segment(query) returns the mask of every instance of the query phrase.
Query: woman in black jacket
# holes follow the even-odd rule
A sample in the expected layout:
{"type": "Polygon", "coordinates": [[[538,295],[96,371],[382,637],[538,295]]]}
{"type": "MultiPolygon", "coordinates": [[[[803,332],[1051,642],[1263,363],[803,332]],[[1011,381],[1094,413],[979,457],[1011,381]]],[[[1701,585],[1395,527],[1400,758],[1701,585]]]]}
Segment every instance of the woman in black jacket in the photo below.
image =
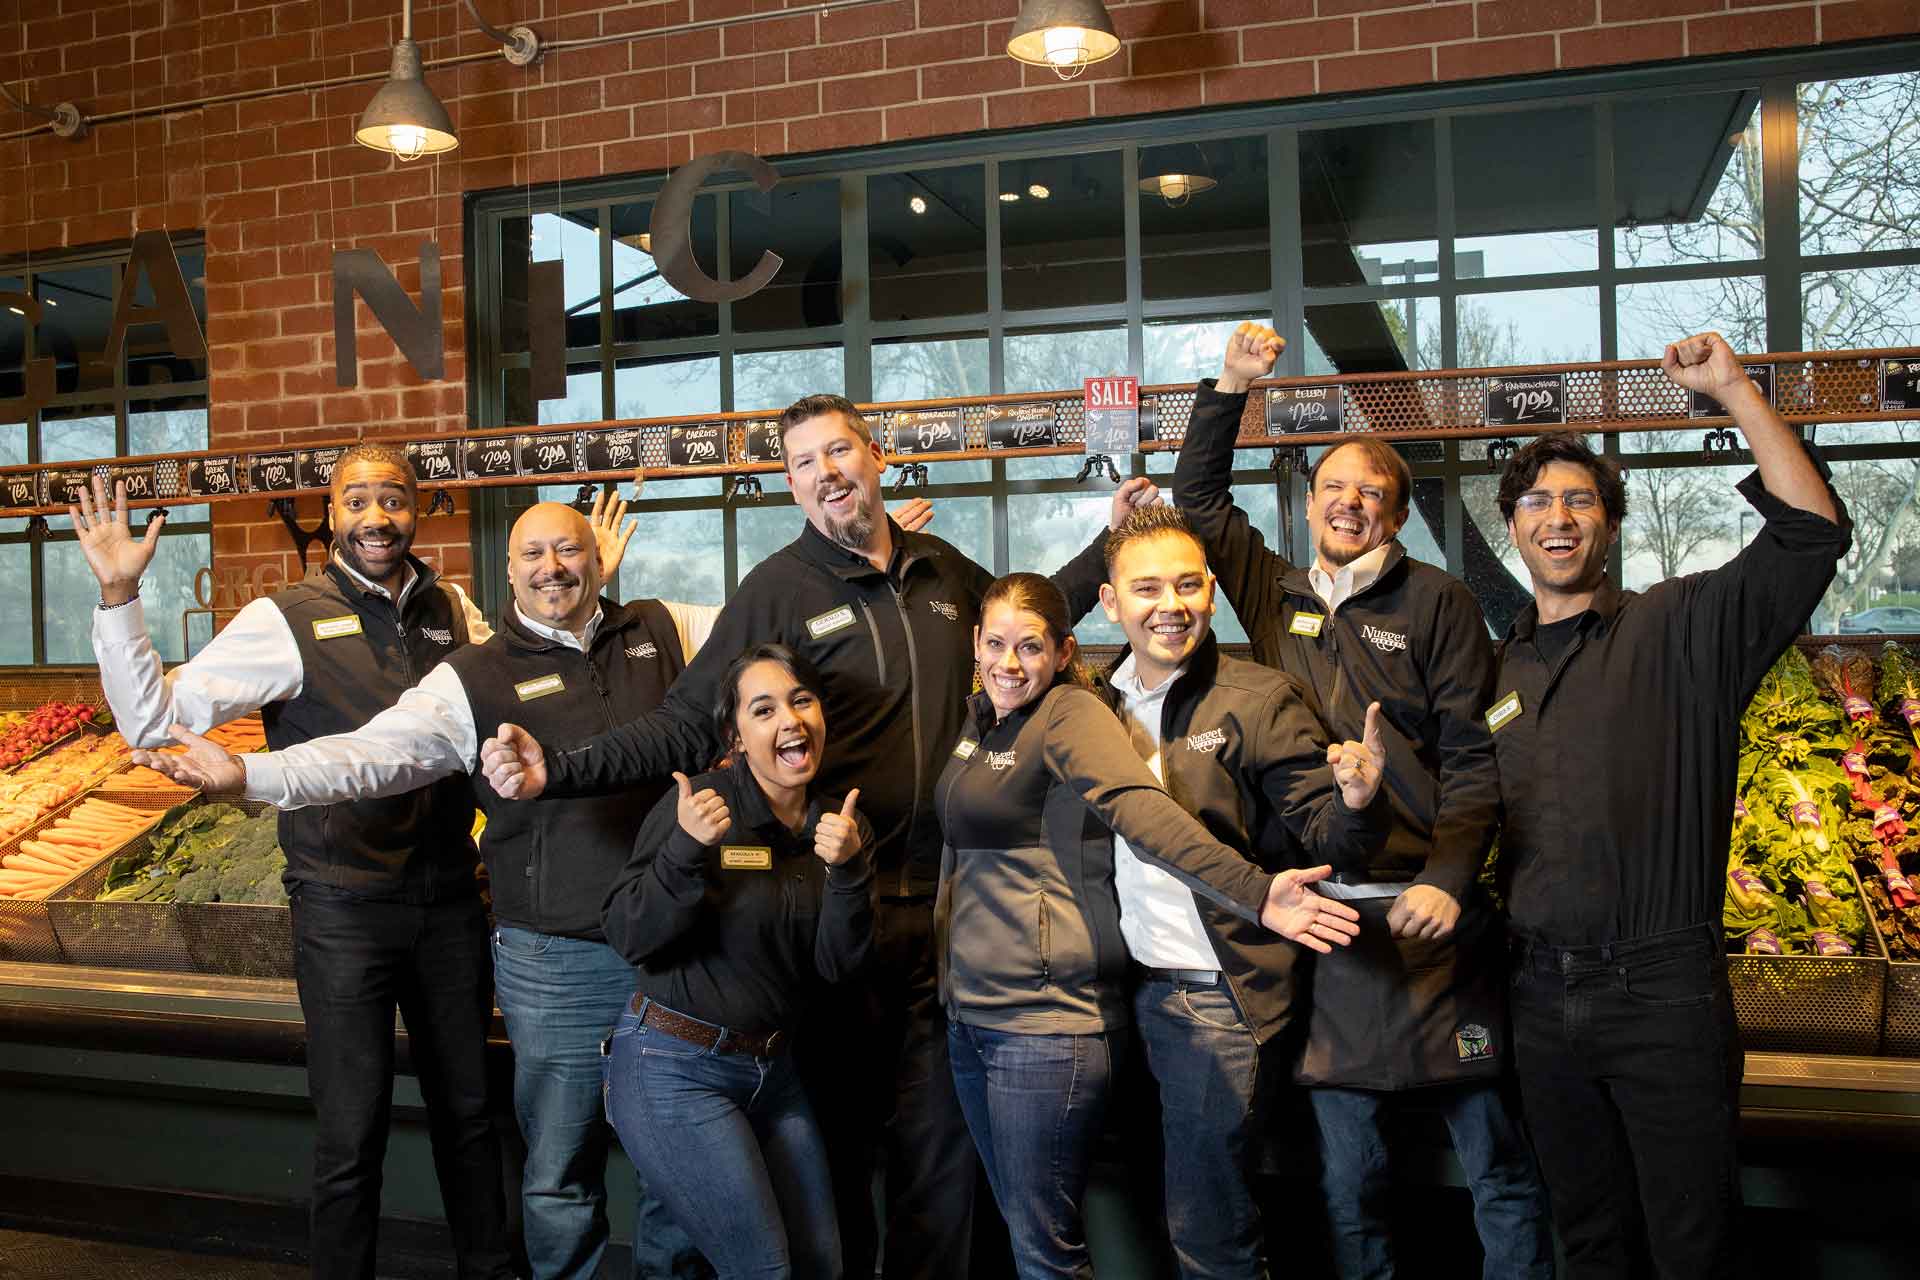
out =
{"type": "Polygon", "coordinates": [[[871,831],[855,809],[857,788],[839,803],[809,791],[826,745],[819,677],[810,664],[782,645],[752,647],[730,666],[714,718],[731,751],[721,766],[694,779],[676,773],[677,791],[663,798],[642,827],[629,863],[604,904],[608,942],[636,965],[638,994],[613,1031],[604,1065],[608,1114],[638,1172],[723,1278],[795,1276],[837,1280],[841,1261],[831,1182],[818,1128],[786,1049],[812,989],[850,975],[864,960],[871,940],[871,831]]]}
{"type": "MultiPolygon", "coordinates": [[[[1023,1278],[1091,1275],[1081,1218],[1092,1135],[1098,1130],[1112,1067],[1111,1038],[1128,1027],[1127,957],[1113,881],[1112,833],[1118,831],[1135,852],[1227,910],[1319,950],[1352,937],[1356,912],[1309,889],[1331,866],[1270,874],[1219,842],[1162,790],[1107,704],[1073,677],[1075,646],[1059,589],[1035,574],[1010,574],[984,595],[974,641],[982,688],[970,701],[971,718],[934,792],[945,841],[936,922],[942,998],[948,1012],[950,1057],[961,1106],[1012,1237],[1017,1268],[1023,1278]]],[[[1385,832],[1377,759],[1356,742],[1329,749],[1342,795],[1319,803],[1306,822],[1306,846],[1331,854],[1365,854],[1385,832]]]]}

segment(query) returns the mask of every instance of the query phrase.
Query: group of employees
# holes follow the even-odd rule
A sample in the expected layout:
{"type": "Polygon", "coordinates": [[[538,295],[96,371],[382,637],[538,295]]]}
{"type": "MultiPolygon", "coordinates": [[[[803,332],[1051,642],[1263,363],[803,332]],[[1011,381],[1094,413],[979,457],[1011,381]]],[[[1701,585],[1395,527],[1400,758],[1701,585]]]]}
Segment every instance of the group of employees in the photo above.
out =
{"type": "Polygon", "coordinates": [[[511,604],[493,624],[409,551],[419,511],[406,457],[371,442],[347,451],[331,478],[332,554],[323,572],[245,608],[194,659],[163,674],[137,595],[155,548],[98,481],[72,516],[102,591],[92,637],[115,718],[154,767],[190,783],[278,805],[317,1125],[311,1243],[315,1276],[372,1277],[398,1009],[405,1020],[461,1275],[515,1274],[482,1053],[495,998],[514,1048],[514,1107],[525,1143],[523,1246],[535,1277],[594,1276],[606,1247],[606,1122],[639,1173],[635,1274],[955,1280],[999,1269],[973,1195],[984,1171],[1022,1278],[1092,1275],[1082,1216],[1092,1155],[1122,1061],[1143,1060],[1160,1100],[1167,1228],[1182,1277],[1266,1277],[1265,1238],[1248,1177],[1278,1084],[1297,1081],[1314,1115],[1335,1264],[1342,1277],[1391,1276],[1389,1115],[1412,1094],[1439,1107],[1468,1180],[1488,1277],[1553,1276],[1556,1230],[1568,1276],[1729,1276],[1739,1197],[1734,1139],[1741,1065],[1719,925],[1740,710],[1829,584],[1851,528],[1824,470],[1711,332],[1666,348],[1666,376],[1727,406],[1758,467],[1739,487],[1763,527],[1727,565],[1628,593],[1605,578],[1627,503],[1620,468],[1571,434],[1545,435],[1513,453],[1497,498],[1534,597],[1497,646],[1465,584],[1402,549],[1412,481],[1396,449],[1363,435],[1323,452],[1308,481],[1312,563],[1290,564],[1232,501],[1232,454],[1248,391],[1284,345],[1272,330],[1246,323],[1230,339],[1219,379],[1201,382],[1166,506],[1143,478],[1116,492],[1109,527],[1054,576],[994,576],[922,528],[931,508],[882,509],[883,450],[846,399],[810,395],[780,419],[787,480],[807,523],[719,608],[602,597],[634,530],[622,503],[532,506],[510,532],[511,604]],[[1126,650],[1098,677],[1085,670],[1071,627],[1096,606],[1125,633],[1126,650]],[[197,735],[258,708],[273,751],[236,759],[197,735]],[[1247,628],[1254,662],[1222,655],[1210,630],[1219,590],[1247,628]],[[478,805],[491,934],[468,832],[478,805]],[[1498,907],[1481,875],[1496,843],[1498,907]]]}

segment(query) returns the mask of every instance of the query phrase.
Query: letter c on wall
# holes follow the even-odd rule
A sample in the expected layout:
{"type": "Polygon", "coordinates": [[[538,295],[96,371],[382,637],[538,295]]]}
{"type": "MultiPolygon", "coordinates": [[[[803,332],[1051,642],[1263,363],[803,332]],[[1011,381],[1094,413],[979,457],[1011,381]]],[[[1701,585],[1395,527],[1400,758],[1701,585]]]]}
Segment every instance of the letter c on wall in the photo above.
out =
{"type": "Polygon", "coordinates": [[[783,258],[765,249],[753,269],[740,280],[723,283],[707,275],[694,257],[690,229],[693,199],[708,176],[721,169],[734,169],[748,176],[762,192],[769,192],[780,182],[780,175],[770,164],[750,152],[722,151],[693,158],[670,175],[655,204],[650,221],[654,257],[662,277],[685,297],[706,302],[735,302],[762,290],[782,267],[783,258]]]}

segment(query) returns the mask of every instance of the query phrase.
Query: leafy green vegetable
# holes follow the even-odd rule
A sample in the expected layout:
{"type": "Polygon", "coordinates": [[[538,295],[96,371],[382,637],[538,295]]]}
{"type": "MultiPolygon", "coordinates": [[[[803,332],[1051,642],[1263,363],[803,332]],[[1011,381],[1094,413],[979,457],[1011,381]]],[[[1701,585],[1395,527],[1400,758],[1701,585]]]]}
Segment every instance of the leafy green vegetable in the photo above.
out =
{"type": "Polygon", "coordinates": [[[253,817],[233,805],[210,804],[175,808],[148,838],[146,853],[115,859],[99,898],[108,901],[165,901],[283,904],[287,901],[282,879],[286,861],[277,844],[277,820],[272,810],[253,817]]]}

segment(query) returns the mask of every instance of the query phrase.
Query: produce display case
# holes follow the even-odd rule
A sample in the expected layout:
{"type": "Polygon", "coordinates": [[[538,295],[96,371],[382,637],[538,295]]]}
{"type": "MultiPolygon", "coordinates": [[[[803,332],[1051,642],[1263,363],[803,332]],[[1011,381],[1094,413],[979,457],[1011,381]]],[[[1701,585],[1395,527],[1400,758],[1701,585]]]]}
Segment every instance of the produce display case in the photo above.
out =
{"type": "Polygon", "coordinates": [[[1848,956],[1729,954],[1728,975],[1744,1048],[1750,1052],[1807,1053],[1870,1056],[1880,1052],[1889,982],[1889,962],[1879,937],[1869,927],[1862,953],[1848,956]]]}

